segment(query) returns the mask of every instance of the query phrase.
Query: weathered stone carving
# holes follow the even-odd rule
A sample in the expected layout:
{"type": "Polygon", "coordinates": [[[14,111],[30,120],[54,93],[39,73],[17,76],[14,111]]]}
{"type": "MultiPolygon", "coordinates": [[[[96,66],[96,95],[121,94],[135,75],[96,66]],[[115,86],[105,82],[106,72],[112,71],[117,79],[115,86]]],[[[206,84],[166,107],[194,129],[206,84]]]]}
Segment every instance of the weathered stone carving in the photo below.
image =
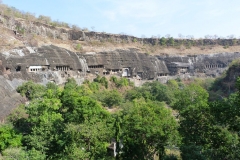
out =
{"type": "Polygon", "coordinates": [[[156,57],[147,55],[148,54],[143,54],[137,53],[137,51],[133,49],[129,49],[131,50],[117,50],[109,52],[104,52],[87,54],[83,55],[85,58],[89,67],[90,72],[94,74],[96,72],[101,75],[116,75],[126,77],[135,77],[139,76],[143,79],[153,79],[159,74],[168,74],[169,72],[166,65],[165,66],[164,62],[156,57]]]}
{"type": "Polygon", "coordinates": [[[218,77],[228,66],[234,59],[240,58],[240,54],[239,52],[235,52],[233,53],[224,53],[205,55],[185,56],[158,56],[159,59],[164,60],[169,70],[171,76],[174,76],[188,73],[192,76],[198,76],[203,74],[206,76],[218,77]]]}
{"type": "Polygon", "coordinates": [[[86,75],[87,67],[86,63],[84,59],[81,55],[77,55],[76,53],[60,48],[53,46],[45,46],[40,48],[21,48],[12,50],[8,52],[3,53],[0,58],[3,62],[2,67],[6,69],[2,69],[2,73],[9,79],[18,78],[25,80],[32,80],[36,82],[45,83],[49,81],[53,81],[59,84],[64,83],[68,77],[81,78],[81,75],[86,75]],[[6,73],[7,68],[11,73],[6,73]]]}
{"type": "Polygon", "coordinates": [[[85,53],[77,53],[69,51],[65,49],[51,45],[49,46],[45,46],[38,48],[32,48],[30,47],[14,49],[10,51],[2,53],[0,56],[0,74],[11,80],[14,78],[19,78],[25,80],[31,80],[45,84],[49,81],[53,81],[59,84],[64,83],[68,77],[74,77],[80,84],[86,76],[98,74],[99,75],[116,75],[121,77],[136,78],[140,80],[158,80],[165,83],[168,79],[179,77],[180,78],[218,76],[224,71],[232,60],[240,57],[240,53],[237,52],[233,53],[226,53],[206,55],[186,56],[152,56],[140,53],[135,49],[118,50],[105,52],[93,53],[95,52],[85,53]]]}

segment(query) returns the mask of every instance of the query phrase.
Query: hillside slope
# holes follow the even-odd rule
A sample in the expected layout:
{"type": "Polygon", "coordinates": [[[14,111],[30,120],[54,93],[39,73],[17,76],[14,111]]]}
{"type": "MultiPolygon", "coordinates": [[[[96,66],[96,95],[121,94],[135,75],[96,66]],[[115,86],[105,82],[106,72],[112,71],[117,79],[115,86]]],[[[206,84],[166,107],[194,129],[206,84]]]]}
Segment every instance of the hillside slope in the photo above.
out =
{"type": "Polygon", "coordinates": [[[238,52],[240,49],[240,40],[233,37],[229,39],[221,39],[217,37],[207,37],[207,39],[193,39],[192,37],[184,39],[175,39],[172,37],[164,37],[140,38],[123,34],[113,34],[102,32],[98,32],[90,31],[86,28],[82,29],[75,25],[69,26],[66,22],[52,21],[50,17],[44,16],[35,17],[33,14],[26,12],[21,12],[15,8],[9,7],[3,4],[0,4],[0,50],[1,52],[21,46],[31,46],[40,47],[44,45],[50,45],[50,44],[64,48],[72,51],[91,52],[111,51],[117,49],[121,49],[134,48],[139,50],[139,52],[157,55],[174,54],[185,55],[208,54],[213,53],[234,52],[238,52]]]}

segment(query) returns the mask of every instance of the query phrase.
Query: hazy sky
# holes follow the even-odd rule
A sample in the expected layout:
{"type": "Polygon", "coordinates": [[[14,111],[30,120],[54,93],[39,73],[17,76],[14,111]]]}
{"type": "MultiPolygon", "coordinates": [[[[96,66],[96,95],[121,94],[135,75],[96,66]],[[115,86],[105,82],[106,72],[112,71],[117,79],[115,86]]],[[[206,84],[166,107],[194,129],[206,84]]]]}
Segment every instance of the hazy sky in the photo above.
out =
{"type": "Polygon", "coordinates": [[[91,28],[93,26],[95,27],[95,31],[113,33],[119,33],[124,32],[124,33],[140,37],[144,35],[147,37],[155,36],[159,35],[164,36],[168,34],[177,38],[179,34],[186,35],[192,35],[197,38],[202,37],[209,34],[210,35],[227,36],[232,34],[239,38],[240,34],[240,0],[2,0],[4,4],[11,6],[23,11],[26,11],[37,14],[35,16],[42,15],[50,16],[54,20],[64,21],[70,24],[75,24],[82,28],[83,27],[91,28]]]}

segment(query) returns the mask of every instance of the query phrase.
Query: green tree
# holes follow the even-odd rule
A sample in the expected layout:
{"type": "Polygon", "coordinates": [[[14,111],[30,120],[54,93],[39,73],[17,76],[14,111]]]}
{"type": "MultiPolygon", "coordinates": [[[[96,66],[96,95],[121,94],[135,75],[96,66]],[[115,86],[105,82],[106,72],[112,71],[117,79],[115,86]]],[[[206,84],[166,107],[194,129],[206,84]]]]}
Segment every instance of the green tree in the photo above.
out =
{"type": "Polygon", "coordinates": [[[209,108],[207,108],[200,106],[193,106],[193,105],[188,107],[181,112],[180,117],[181,115],[180,122],[180,126],[179,131],[183,139],[183,143],[181,147],[182,154],[182,158],[185,159],[205,159],[205,156],[203,155],[204,147],[211,143],[210,135],[212,130],[212,117],[209,112],[209,108]],[[193,150],[190,153],[189,150],[193,150]]]}
{"type": "MultiPolygon", "coordinates": [[[[198,87],[190,86],[195,95],[183,99],[186,102],[180,102],[185,107],[178,107],[181,109],[180,114],[180,126],[179,131],[183,139],[181,147],[181,153],[183,159],[239,159],[240,148],[239,147],[239,137],[238,133],[239,129],[239,120],[238,116],[239,112],[238,106],[239,102],[238,94],[234,94],[229,97],[229,99],[225,99],[221,101],[214,102],[209,105],[207,103],[207,97],[205,93],[198,87]],[[191,105],[191,101],[192,97],[194,100],[191,105]],[[194,96],[199,94],[199,98],[194,96]],[[191,150],[191,152],[188,151],[191,150]]],[[[187,88],[184,94],[191,93],[187,88]]]]}
{"type": "Polygon", "coordinates": [[[121,126],[122,132],[121,136],[123,140],[123,146],[121,156],[124,159],[153,159],[154,155],[158,154],[161,159],[164,154],[164,150],[165,146],[172,144],[178,135],[177,130],[177,122],[171,114],[170,110],[166,109],[164,103],[154,102],[148,101],[150,102],[144,102],[143,100],[139,100],[134,102],[134,106],[130,108],[124,109],[122,117],[122,122],[121,126]]]}
{"type": "Polygon", "coordinates": [[[127,91],[127,93],[125,97],[127,100],[131,101],[135,99],[139,99],[142,98],[142,94],[138,88],[134,88],[134,89],[127,91]]]}
{"type": "Polygon", "coordinates": [[[178,92],[176,92],[175,96],[176,100],[173,106],[172,106],[173,108],[178,110],[181,111],[192,105],[197,106],[203,106],[201,107],[207,106],[208,102],[208,96],[209,96],[206,90],[199,85],[193,83],[183,88],[178,92]]]}
{"type": "Polygon", "coordinates": [[[107,117],[100,119],[96,117],[92,117],[91,119],[88,119],[83,122],[79,124],[74,124],[72,123],[67,125],[65,131],[67,139],[67,147],[65,151],[67,159],[77,159],[75,158],[82,159],[88,158],[91,159],[105,159],[103,158],[107,156],[107,149],[108,143],[111,137],[113,136],[112,131],[112,125],[111,118],[107,117]],[[76,150],[80,150],[77,153],[76,150]]]}
{"type": "Polygon", "coordinates": [[[104,85],[107,90],[108,87],[108,79],[107,81],[106,77],[102,77],[100,80],[100,83],[104,85]]]}
{"type": "Polygon", "coordinates": [[[160,43],[162,46],[166,46],[167,40],[165,37],[163,37],[160,39],[160,43]]]}
{"type": "Polygon", "coordinates": [[[1,125],[0,128],[0,152],[9,147],[18,147],[22,145],[22,135],[18,133],[14,130],[13,126],[9,125],[5,124],[7,125],[1,125]]]}
{"type": "Polygon", "coordinates": [[[179,88],[178,83],[176,80],[168,80],[167,82],[167,86],[172,90],[177,90],[179,88]]]}
{"type": "Polygon", "coordinates": [[[157,82],[146,83],[144,84],[142,89],[143,91],[143,96],[146,97],[147,97],[147,94],[146,96],[144,95],[148,90],[151,95],[152,96],[148,96],[151,100],[154,100],[162,102],[164,101],[168,104],[171,104],[174,100],[174,92],[171,91],[168,87],[169,86],[167,86],[156,81],[157,82]]]}
{"type": "Polygon", "coordinates": [[[237,81],[236,85],[237,91],[236,93],[232,94],[227,98],[224,99],[220,101],[217,101],[210,103],[211,108],[211,112],[214,116],[217,123],[229,128],[231,131],[238,132],[240,129],[240,88],[240,78],[238,78],[237,81]]]}
{"type": "Polygon", "coordinates": [[[120,93],[116,90],[110,90],[112,91],[105,92],[105,95],[103,101],[104,104],[109,107],[118,106],[120,105],[123,100],[123,99],[120,93]]]}
{"type": "Polygon", "coordinates": [[[28,116],[26,112],[25,105],[21,104],[23,105],[21,105],[14,109],[8,117],[7,116],[8,121],[12,123],[14,127],[15,128],[20,132],[25,133],[23,134],[28,134],[30,129],[29,125],[27,121],[27,118],[28,116]]]}
{"type": "Polygon", "coordinates": [[[65,90],[69,90],[76,89],[77,85],[78,86],[75,79],[71,78],[69,79],[68,79],[64,87],[65,90]]]}
{"type": "MultiPolygon", "coordinates": [[[[40,152],[34,149],[28,150],[26,150],[22,148],[7,148],[9,149],[5,149],[2,153],[3,157],[2,156],[3,160],[11,160],[15,159],[20,160],[24,160],[28,159],[35,160],[45,160],[46,158],[46,156],[40,152]]],[[[1,160],[1,156],[0,158],[1,160]]]]}
{"type": "Polygon", "coordinates": [[[25,96],[30,100],[42,97],[44,95],[45,91],[46,88],[43,85],[37,84],[31,81],[29,81],[25,83],[17,88],[17,92],[18,92],[23,96],[25,96]]]}
{"type": "Polygon", "coordinates": [[[61,101],[63,102],[62,111],[63,116],[66,122],[75,123],[81,123],[85,121],[86,119],[90,119],[93,117],[103,118],[108,115],[106,111],[102,109],[102,107],[98,102],[87,96],[82,96],[80,97],[76,94],[75,94],[68,97],[63,97],[65,98],[61,101]]]}
{"type": "Polygon", "coordinates": [[[112,122],[110,114],[105,110],[103,108],[98,102],[90,97],[85,95],[81,95],[81,88],[73,89],[69,90],[67,87],[63,92],[62,99],[62,105],[61,112],[64,118],[66,126],[64,133],[65,136],[64,141],[67,145],[64,150],[63,155],[66,159],[83,159],[87,158],[92,159],[102,159],[106,156],[107,150],[107,145],[109,140],[112,136],[112,122]]]}
{"type": "Polygon", "coordinates": [[[95,82],[91,82],[90,84],[89,82],[89,87],[93,92],[97,92],[99,89],[99,83],[95,82]]]}
{"type": "Polygon", "coordinates": [[[123,78],[125,77],[121,78],[116,82],[116,86],[119,87],[128,86],[129,85],[129,81],[125,78],[123,78]]]}
{"type": "Polygon", "coordinates": [[[173,37],[169,37],[171,38],[168,38],[167,42],[169,46],[174,46],[175,45],[175,41],[174,41],[173,37]]]}
{"type": "Polygon", "coordinates": [[[50,82],[46,84],[46,88],[47,90],[51,90],[52,91],[52,95],[56,98],[59,98],[61,94],[61,89],[54,83],[50,82]]]}
{"type": "Polygon", "coordinates": [[[184,159],[238,159],[239,147],[239,139],[237,134],[229,130],[225,127],[219,126],[214,119],[214,115],[211,115],[210,108],[205,106],[204,107],[200,106],[190,106],[181,113],[181,118],[179,131],[183,138],[183,143],[181,147],[182,157],[184,159]],[[193,150],[190,153],[189,150],[193,150]]]}
{"type": "Polygon", "coordinates": [[[62,104],[61,103],[60,99],[54,97],[51,90],[48,90],[45,97],[43,99],[39,100],[32,101],[27,107],[26,109],[29,116],[27,120],[27,121],[31,127],[30,133],[24,137],[25,143],[26,143],[28,148],[33,148],[42,153],[47,155],[47,157],[50,157],[57,153],[62,152],[64,148],[64,144],[61,143],[61,138],[63,131],[63,126],[64,128],[62,115],[61,115],[59,110],[62,104]]]}

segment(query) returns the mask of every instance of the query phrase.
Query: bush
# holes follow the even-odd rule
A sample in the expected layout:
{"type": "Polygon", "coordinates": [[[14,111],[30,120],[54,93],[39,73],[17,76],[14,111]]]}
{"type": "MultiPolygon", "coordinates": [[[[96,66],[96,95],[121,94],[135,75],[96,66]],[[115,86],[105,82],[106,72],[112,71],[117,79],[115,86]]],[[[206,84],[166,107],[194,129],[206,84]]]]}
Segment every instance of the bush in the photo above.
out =
{"type": "Polygon", "coordinates": [[[103,85],[104,86],[106,87],[104,88],[108,88],[108,79],[107,81],[106,77],[100,77],[98,74],[97,78],[96,78],[92,81],[97,82],[103,85]]]}
{"type": "Polygon", "coordinates": [[[0,151],[1,151],[9,147],[17,147],[22,145],[21,140],[22,142],[22,135],[16,133],[16,132],[13,127],[14,126],[8,125],[3,125],[1,126],[0,127],[0,151]]]}
{"type": "Polygon", "coordinates": [[[100,83],[105,86],[106,90],[108,87],[108,79],[107,81],[106,77],[102,77],[100,80],[100,83]]]}
{"type": "Polygon", "coordinates": [[[75,48],[77,51],[81,51],[82,49],[82,48],[81,44],[77,44],[75,48]]]}
{"type": "Polygon", "coordinates": [[[37,84],[31,81],[27,82],[17,88],[17,92],[21,94],[21,95],[26,97],[30,100],[37,98],[39,98],[43,96],[45,92],[46,88],[43,85],[37,84]]]}
{"type": "Polygon", "coordinates": [[[165,46],[166,46],[167,41],[166,38],[162,37],[160,40],[160,45],[165,46]]]}
{"type": "Polygon", "coordinates": [[[118,79],[116,83],[115,81],[116,86],[120,88],[120,87],[127,86],[129,85],[129,81],[125,78],[120,78],[119,81],[118,79]]]}
{"type": "Polygon", "coordinates": [[[131,101],[135,99],[140,99],[142,96],[141,92],[138,92],[140,91],[136,88],[137,89],[130,90],[127,92],[126,97],[127,100],[131,101]]]}
{"type": "Polygon", "coordinates": [[[123,100],[123,99],[120,93],[116,90],[112,90],[108,92],[107,92],[104,97],[103,102],[106,106],[111,107],[120,105],[123,100]]]}
{"type": "Polygon", "coordinates": [[[117,78],[118,77],[113,76],[110,78],[110,82],[111,81],[115,83],[118,81],[117,78]]]}
{"type": "Polygon", "coordinates": [[[93,82],[89,84],[89,88],[93,91],[94,91],[94,92],[99,90],[99,83],[95,82],[93,82]]]}
{"type": "Polygon", "coordinates": [[[75,79],[74,78],[70,78],[70,80],[69,78],[65,84],[64,89],[70,89],[68,90],[74,89],[78,86],[75,79]]]}

